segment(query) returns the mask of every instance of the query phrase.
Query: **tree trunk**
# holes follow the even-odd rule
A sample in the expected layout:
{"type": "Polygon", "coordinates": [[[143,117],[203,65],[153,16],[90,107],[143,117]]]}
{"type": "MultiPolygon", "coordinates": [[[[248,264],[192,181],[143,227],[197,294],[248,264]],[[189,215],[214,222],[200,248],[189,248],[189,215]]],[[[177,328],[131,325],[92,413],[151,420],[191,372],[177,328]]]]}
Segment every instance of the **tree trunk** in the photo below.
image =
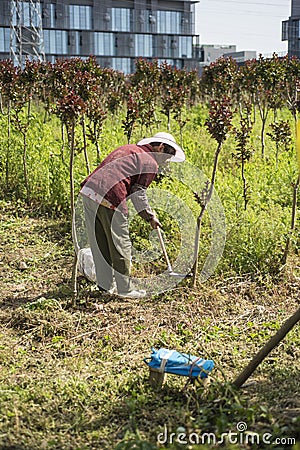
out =
{"type": "Polygon", "coordinates": [[[247,208],[248,199],[247,194],[247,184],[245,174],[245,162],[243,158],[242,160],[242,164],[241,169],[242,173],[243,189],[244,208],[245,212],[247,208]]]}
{"type": "Polygon", "coordinates": [[[83,132],[84,150],[84,154],[86,167],[87,173],[88,174],[90,173],[89,160],[88,161],[87,146],[86,131],[85,122],[85,118],[86,117],[82,116],[82,121],[81,123],[83,132]]]}
{"type": "Polygon", "coordinates": [[[64,156],[65,140],[64,124],[65,123],[61,122],[61,136],[62,140],[61,153],[61,159],[64,164],[64,156]]]}
{"type": "Polygon", "coordinates": [[[5,115],[4,114],[3,101],[2,99],[3,99],[1,92],[0,95],[0,108],[1,114],[5,115]]]}
{"type": "Polygon", "coordinates": [[[23,138],[23,168],[24,178],[26,193],[26,200],[27,204],[30,204],[30,196],[31,198],[29,183],[28,177],[27,162],[27,132],[25,131],[22,132],[23,138]]]}
{"type": "MultiPolygon", "coordinates": [[[[75,122],[73,122],[71,126],[68,130],[68,138],[70,150],[69,170],[70,188],[70,198],[71,220],[71,225],[73,225],[74,215],[75,210],[74,189],[74,167],[75,145],[75,122]]],[[[78,263],[76,251],[75,253],[73,262],[71,283],[72,287],[72,298],[74,304],[77,296],[77,277],[78,263]]]]}
{"type": "Polygon", "coordinates": [[[261,132],[261,151],[262,157],[264,160],[265,154],[265,130],[266,122],[268,115],[268,109],[265,105],[261,105],[259,102],[258,107],[259,105],[259,111],[262,123],[261,132]]]}
{"type": "Polygon", "coordinates": [[[287,239],[284,252],[282,259],[282,264],[286,264],[290,246],[291,237],[295,228],[296,219],[297,205],[297,194],[300,182],[300,175],[299,175],[296,182],[293,187],[293,199],[292,208],[291,225],[288,238],[287,239]]]}
{"type": "Polygon", "coordinates": [[[69,130],[68,131],[68,136],[70,152],[69,170],[70,192],[70,201],[71,217],[73,221],[74,207],[74,167],[75,145],[75,123],[73,122],[69,130]]]}
{"type": "Polygon", "coordinates": [[[93,123],[94,127],[94,137],[96,149],[97,160],[97,164],[100,164],[101,159],[100,155],[100,151],[98,139],[97,124],[96,122],[93,123]]]}
{"type": "Polygon", "coordinates": [[[10,161],[10,155],[11,135],[11,102],[9,99],[8,103],[7,122],[8,129],[7,127],[7,142],[6,157],[5,170],[6,184],[6,188],[8,192],[9,188],[9,181],[10,161]]]}
{"type": "Polygon", "coordinates": [[[168,117],[167,115],[168,120],[167,127],[168,131],[172,130],[171,129],[171,113],[169,109],[168,113],[168,117]]]}
{"type": "Polygon", "coordinates": [[[75,253],[73,262],[72,271],[71,285],[72,287],[72,300],[74,307],[76,303],[77,293],[78,293],[77,286],[77,279],[78,265],[78,261],[77,254],[75,253]]]}
{"type": "Polygon", "coordinates": [[[201,208],[201,210],[197,220],[197,225],[195,238],[194,251],[194,263],[192,271],[193,275],[192,281],[193,287],[197,287],[196,286],[198,267],[199,247],[201,227],[202,220],[208,204],[211,198],[213,192],[215,181],[218,163],[218,159],[222,145],[222,143],[219,143],[215,154],[214,165],[208,193],[206,198],[201,208]]]}
{"type": "Polygon", "coordinates": [[[263,159],[265,156],[265,133],[266,117],[263,117],[262,119],[261,136],[261,153],[263,159]]]}

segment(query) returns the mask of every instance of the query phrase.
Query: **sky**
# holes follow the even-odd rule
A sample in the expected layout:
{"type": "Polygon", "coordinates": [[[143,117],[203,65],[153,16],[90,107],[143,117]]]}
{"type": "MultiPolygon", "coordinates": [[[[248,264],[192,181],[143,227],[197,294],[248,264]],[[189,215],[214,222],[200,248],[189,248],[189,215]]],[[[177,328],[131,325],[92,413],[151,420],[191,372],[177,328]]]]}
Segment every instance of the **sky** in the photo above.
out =
{"type": "Polygon", "coordinates": [[[248,50],[256,51],[257,54],[270,55],[274,52],[278,53],[287,52],[287,41],[281,41],[281,24],[283,20],[287,20],[291,14],[291,0],[201,0],[196,5],[196,11],[195,30],[197,35],[200,35],[200,45],[204,44],[229,45],[229,44],[236,45],[237,51],[248,50]]]}

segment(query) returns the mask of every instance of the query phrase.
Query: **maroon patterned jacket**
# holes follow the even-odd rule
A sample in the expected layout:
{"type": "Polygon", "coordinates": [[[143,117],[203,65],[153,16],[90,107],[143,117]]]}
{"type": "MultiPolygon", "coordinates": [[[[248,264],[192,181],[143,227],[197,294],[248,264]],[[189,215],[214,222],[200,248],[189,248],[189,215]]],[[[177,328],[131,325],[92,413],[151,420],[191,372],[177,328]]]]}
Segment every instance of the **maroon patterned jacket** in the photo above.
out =
{"type": "Polygon", "coordinates": [[[106,204],[113,209],[119,208],[124,214],[128,214],[128,209],[126,203],[126,199],[130,198],[139,214],[147,220],[150,220],[154,215],[147,199],[146,190],[153,180],[158,172],[158,164],[155,158],[151,145],[145,145],[141,146],[133,144],[129,144],[120,147],[111,152],[103,161],[82,183],[81,194],[92,198],[97,202],[101,204],[103,199],[106,204]]]}

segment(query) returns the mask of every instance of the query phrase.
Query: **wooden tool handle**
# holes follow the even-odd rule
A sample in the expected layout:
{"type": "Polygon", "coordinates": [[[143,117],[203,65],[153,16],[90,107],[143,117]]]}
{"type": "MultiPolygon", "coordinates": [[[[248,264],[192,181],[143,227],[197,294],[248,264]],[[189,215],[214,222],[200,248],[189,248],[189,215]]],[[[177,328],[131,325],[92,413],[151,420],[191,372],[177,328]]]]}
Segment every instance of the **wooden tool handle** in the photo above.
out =
{"type": "Polygon", "coordinates": [[[172,268],[168,255],[166,249],[163,239],[161,231],[159,227],[156,228],[160,243],[162,251],[163,251],[164,256],[167,263],[168,271],[171,272],[173,271],[172,268]]]}

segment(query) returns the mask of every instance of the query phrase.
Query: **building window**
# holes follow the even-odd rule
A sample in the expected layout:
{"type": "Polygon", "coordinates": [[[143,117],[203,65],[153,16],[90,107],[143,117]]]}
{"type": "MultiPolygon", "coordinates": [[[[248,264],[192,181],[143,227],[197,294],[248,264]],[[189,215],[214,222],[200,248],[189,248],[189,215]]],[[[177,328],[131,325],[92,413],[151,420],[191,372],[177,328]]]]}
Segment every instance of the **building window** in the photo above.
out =
{"type": "Polygon", "coordinates": [[[56,5],[54,4],[50,4],[44,5],[43,12],[43,18],[46,19],[47,23],[47,27],[54,28],[56,27],[56,5]]]}
{"type": "Polygon", "coordinates": [[[112,31],[117,31],[126,32],[130,31],[130,14],[131,10],[127,8],[112,8],[111,11],[112,31]]]}
{"type": "Polygon", "coordinates": [[[94,54],[98,56],[107,56],[114,55],[114,37],[113,33],[100,32],[96,32],[95,34],[94,32],[94,54]]]}
{"type": "Polygon", "coordinates": [[[66,31],[58,30],[44,30],[44,43],[45,53],[48,54],[59,54],[63,55],[68,53],[67,44],[67,33],[66,31]]]}
{"type": "Polygon", "coordinates": [[[131,63],[130,58],[112,58],[112,68],[115,70],[123,72],[125,74],[130,74],[131,72],[131,63]]]}
{"type": "Polygon", "coordinates": [[[158,33],[177,34],[179,34],[181,30],[182,18],[182,14],[181,12],[169,11],[157,11],[157,29],[158,33]]]}
{"type": "Polygon", "coordinates": [[[52,29],[53,28],[56,26],[56,5],[54,4],[50,4],[48,5],[49,9],[49,25],[52,29]]]}
{"type": "Polygon", "coordinates": [[[288,27],[289,21],[283,21],[282,24],[282,41],[288,40],[288,27]]]}
{"type": "Polygon", "coordinates": [[[20,2],[12,1],[12,9],[13,15],[12,22],[14,26],[21,25],[27,27],[36,27],[40,25],[41,9],[39,2],[35,4],[27,2],[20,2]]]}
{"type": "Polygon", "coordinates": [[[80,55],[81,51],[80,47],[82,47],[82,33],[81,35],[80,31],[75,31],[75,36],[74,34],[75,40],[75,45],[74,52],[72,52],[76,55],[80,55]]]}
{"type": "Polygon", "coordinates": [[[149,10],[142,10],[136,11],[137,10],[133,11],[134,17],[135,29],[139,31],[140,32],[145,33],[154,32],[156,29],[155,24],[156,26],[156,19],[152,12],[149,10]]]}
{"type": "Polygon", "coordinates": [[[153,55],[153,44],[152,39],[153,41],[153,35],[137,34],[135,36],[135,52],[136,56],[147,57],[152,57],[153,55]]]}
{"type": "Polygon", "coordinates": [[[91,30],[92,28],[92,7],[90,6],[74,5],[69,5],[70,25],[70,29],[91,30]]]}
{"type": "Polygon", "coordinates": [[[10,28],[0,28],[0,52],[10,52],[10,28]]]}
{"type": "Polygon", "coordinates": [[[186,58],[192,58],[192,37],[190,36],[179,36],[179,57],[186,58]]]}

